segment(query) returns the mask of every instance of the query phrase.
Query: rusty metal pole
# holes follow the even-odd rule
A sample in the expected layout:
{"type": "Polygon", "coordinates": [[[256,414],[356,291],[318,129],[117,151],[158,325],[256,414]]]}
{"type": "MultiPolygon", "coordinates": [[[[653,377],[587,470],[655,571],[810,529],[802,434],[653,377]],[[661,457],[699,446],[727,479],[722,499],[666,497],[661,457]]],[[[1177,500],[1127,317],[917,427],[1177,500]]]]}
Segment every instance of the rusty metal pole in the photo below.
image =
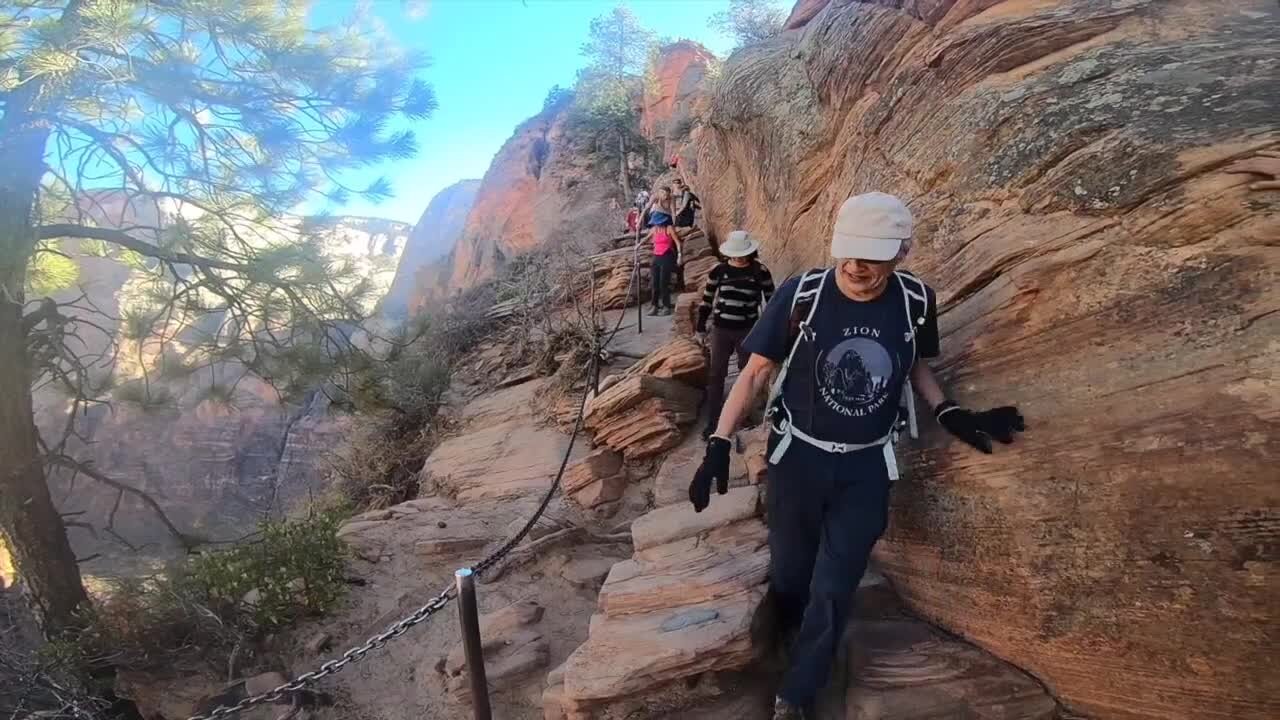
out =
{"type": "Polygon", "coordinates": [[[455,572],[460,621],[468,676],[470,680],[474,717],[478,720],[492,720],[484,662],[478,614],[478,610],[473,571],[469,568],[462,568],[455,572]]]}

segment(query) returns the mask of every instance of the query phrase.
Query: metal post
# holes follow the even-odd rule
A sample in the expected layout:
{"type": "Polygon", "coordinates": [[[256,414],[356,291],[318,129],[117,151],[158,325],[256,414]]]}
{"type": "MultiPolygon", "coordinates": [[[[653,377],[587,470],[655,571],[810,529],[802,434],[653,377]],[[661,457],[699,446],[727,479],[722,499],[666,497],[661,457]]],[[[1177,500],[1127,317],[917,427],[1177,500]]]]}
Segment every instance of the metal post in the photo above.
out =
{"type": "Polygon", "coordinates": [[[492,720],[483,655],[473,572],[470,568],[462,568],[455,572],[460,620],[467,670],[470,681],[473,707],[476,720],[492,720]]]}
{"type": "Polygon", "coordinates": [[[594,284],[594,261],[589,259],[589,266],[591,289],[591,322],[593,359],[590,365],[590,381],[592,385],[592,392],[594,396],[599,396],[599,366],[601,361],[600,354],[600,336],[602,328],[598,319],[599,315],[594,284]]]}
{"type": "Polygon", "coordinates": [[[641,280],[639,260],[640,234],[639,228],[637,227],[635,239],[633,262],[634,282],[637,304],[637,330],[638,334],[643,334],[643,306],[641,280]]]}

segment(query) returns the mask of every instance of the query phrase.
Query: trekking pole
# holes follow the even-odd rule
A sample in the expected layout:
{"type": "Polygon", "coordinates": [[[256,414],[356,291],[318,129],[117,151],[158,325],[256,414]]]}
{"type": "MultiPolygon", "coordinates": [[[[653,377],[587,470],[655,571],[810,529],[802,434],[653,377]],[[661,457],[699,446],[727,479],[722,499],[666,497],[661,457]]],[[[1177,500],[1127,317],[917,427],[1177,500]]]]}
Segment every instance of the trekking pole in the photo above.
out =
{"type": "Polygon", "coordinates": [[[483,655],[473,571],[469,568],[462,568],[455,572],[459,612],[467,671],[469,676],[474,714],[475,720],[492,720],[483,655]]]}

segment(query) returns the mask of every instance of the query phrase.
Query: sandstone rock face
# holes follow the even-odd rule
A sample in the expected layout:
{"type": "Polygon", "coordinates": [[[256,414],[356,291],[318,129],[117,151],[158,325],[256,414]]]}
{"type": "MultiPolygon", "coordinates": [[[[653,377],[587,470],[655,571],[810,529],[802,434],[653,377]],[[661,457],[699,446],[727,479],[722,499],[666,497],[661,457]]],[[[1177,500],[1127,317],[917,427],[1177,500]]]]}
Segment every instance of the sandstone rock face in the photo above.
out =
{"type": "Polygon", "coordinates": [[[562,244],[597,240],[623,226],[623,215],[615,176],[597,171],[587,140],[578,136],[567,121],[566,104],[550,107],[521,124],[493,159],[479,187],[460,238],[453,249],[447,273],[428,268],[416,286],[412,303],[420,306],[489,279],[511,257],[537,249],[557,247],[562,244]]]}
{"type": "Polygon", "coordinates": [[[549,690],[544,696],[548,716],[582,720],[615,717],[645,718],[671,717],[683,680],[691,680],[703,672],[743,668],[759,655],[763,638],[759,627],[768,561],[765,525],[758,519],[758,490],[753,487],[732,489],[727,496],[715,496],[710,510],[697,515],[688,504],[658,508],[634,522],[635,556],[614,566],[599,593],[599,611],[592,619],[588,638],[548,680],[549,690]]]}
{"type": "Polygon", "coordinates": [[[699,96],[698,92],[710,65],[716,62],[715,56],[698,42],[682,40],[660,48],[653,69],[655,82],[646,85],[641,116],[641,131],[649,138],[663,144],[663,158],[667,157],[667,151],[686,138],[679,133],[687,134],[689,125],[692,121],[694,104],[699,96]]]}
{"type": "Polygon", "coordinates": [[[1232,162],[1280,142],[1274,98],[1280,97],[1280,8],[1266,0],[1231,3],[1076,0],[835,0],[799,3],[788,33],[735,54],[718,84],[707,125],[698,133],[694,185],[706,202],[706,220],[716,234],[740,225],[760,234],[770,266],[781,274],[824,263],[835,209],[853,193],[882,189],[908,198],[917,219],[916,245],[907,264],[938,289],[944,355],[935,364],[959,401],[981,406],[1014,402],[1032,427],[1020,443],[983,457],[927,428],[925,448],[910,453],[879,559],[913,609],[1036,675],[1073,710],[1092,717],[1202,720],[1280,716],[1280,687],[1267,659],[1273,654],[1275,542],[1280,491],[1272,467],[1280,446],[1280,393],[1276,392],[1277,285],[1280,192],[1248,189],[1250,178],[1221,172],[1232,162]]]}
{"type": "Polygon", "coordinates": [[[408,237],[390,288],[382,301],[382,312],[392,320],[402,321],[422,308],[409,305],[416,285],[430,286],[435,283],[429,278],[439,273],[439,268],[432,265],[447,266],[447,259],[462,231],[480,185],[481,180],[462,180],[442,190],[433,197],[408,237]]]}
{"type": "Polygon", "coordinates": [[[909,619],[859,620],[852,622],[848,643],[850,652],[845,720],[929,720],[935,718],[974,718],[984,720],[1053,720],[1059,717],[1056,704],[1033,679],[984,652],[965,643],[944,638],[926,624],[909,619]]]}
{"type": "Polygon", "coordinates": [[[601,448],[585,457],[577,463],[567,469],[562,481],[562,488],[565,493],[582,507],[590,508],[619,499],[625,489],[628,479],[623,467],[623,459],[621,455],[607,448],[601,448]]]}
{"type": "MultiPolygon", "coordinates": [[[[569,439],[554,429],[539,427],[529,403],[545,382],[535,381],[493,392],[467,405],[462,414],[463,426],[459,433],[440,444],[427,460],[421,472],[424,487],[438,487],[461,501],[485,498],[517,498],[547,489],[560,467],[569,439]]],[[[574,450],[576,459],[583,454],[580,443],[574,450]]]]}
{"type": "Polygon", "coordinates": [[[683,439],[683,431],[696,419],[702,392],[700,382],[705,377],[706,361],[701,349],[688,338],[677,338],[644,358],[601,392],[587,401],[584,417],[584,428],[592,433],[596,443],[620,453],[628,460],[648,458],[676,447],[683,439]]]}

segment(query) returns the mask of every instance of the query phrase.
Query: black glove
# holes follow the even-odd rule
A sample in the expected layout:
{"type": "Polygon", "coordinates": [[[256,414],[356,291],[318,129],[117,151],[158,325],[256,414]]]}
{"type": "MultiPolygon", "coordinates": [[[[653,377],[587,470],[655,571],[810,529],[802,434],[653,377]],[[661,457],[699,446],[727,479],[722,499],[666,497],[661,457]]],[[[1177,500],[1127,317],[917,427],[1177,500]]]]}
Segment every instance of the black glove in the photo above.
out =
{"type": "Polygon", "coordinates": [[[704,459],[689,486],[689,500],[697,513],[703,510],[710,504],[710,491],[712,480],[716,482],[717,494],[727,494],[730,465],[730,454],[731,444],[729,440],[713,435],[708,441],[704,459]]]}
{"type": "Polygon", "coordinates": [[[935,408],[935,416],[938,421],[948,432],[975,448],[987,454],[992,452],[991,437],[1005,444],[1013,443],[1014,434],[1025,430],[1025,422],[1015,406],[1005,406],[980,412],[974,412],[961,407],[948,399],[935,408]]]}

